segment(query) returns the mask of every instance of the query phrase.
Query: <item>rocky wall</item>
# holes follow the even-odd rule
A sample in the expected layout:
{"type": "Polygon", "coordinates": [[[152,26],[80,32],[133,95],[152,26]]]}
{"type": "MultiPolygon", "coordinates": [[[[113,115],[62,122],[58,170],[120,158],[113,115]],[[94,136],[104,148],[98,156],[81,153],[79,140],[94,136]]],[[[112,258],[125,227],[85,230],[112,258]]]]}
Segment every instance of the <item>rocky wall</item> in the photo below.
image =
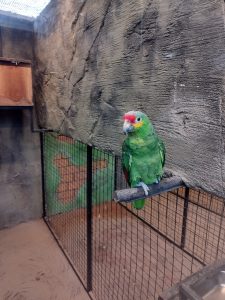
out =
{"type": "Polygon", "coordinates": [[[35,22],[35,98],[38,106],[40,126],[48,128],[53,128],[85,142],[92,143],[102,148],[109,148],[120,153],[122,139],[122,116],[126,111],[138,109],[147,113],[154,124],[158,133],[165,140],[167,151],[166,168],[183,177],[186,182],[193,186],[200,187],[220,195],[224,195],[225,162],[224,149],[224,78],[225,56],[224,1],[220,0],[115,0],[76,0],[52,1],[35,22]]]}

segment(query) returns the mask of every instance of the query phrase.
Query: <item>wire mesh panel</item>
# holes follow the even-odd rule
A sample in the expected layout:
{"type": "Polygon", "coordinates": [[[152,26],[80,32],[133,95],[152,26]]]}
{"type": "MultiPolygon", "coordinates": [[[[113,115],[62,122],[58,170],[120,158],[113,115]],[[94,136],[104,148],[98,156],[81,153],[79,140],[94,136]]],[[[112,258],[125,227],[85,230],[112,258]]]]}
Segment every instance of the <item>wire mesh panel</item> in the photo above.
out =
{"type": "Polygon", "coordinates": [[[182,226],[181,213],[178,209],[174,211],[174,202],[183,202],[182,199],[177,198],[167,193],[168,197],[162,196],[157,196],[148,201],[143,211],[133,213],[130,205],[123,206],[112,202],[104,205],[96,207],[96,219],[93,224],[95,235],[94,240],[95,254],[95,258],[93,263],[95,267],[93,277],[94,282],[93,291],[98,299],[157,299],[159,295],[163,290],[168,288],[201,268],[202,264],[191,255],[183,250],[178,242],[181,237],[182,226]],[[149,213],[153,217],[150,223],[149,213]]]}
{"type": "Polygon", "coordinates": [[[114,190],[114,171],[115,167],[114,162],[114,156],[108,153],[95,149],[94,148],[93,159],[97,159],[98,164],[93,164],[93,190],[92,194],[93,198],[93,235],[93,291],[97,299],[102,299],[107,291],[111,287],[108,285],[110,270],[110,265],[107,263],[112,263],[112,256],[110,259],[110,253],[108,252],[109,246],[113,241],[112,231],[110,233],[111,221],[113,216],[112,211],[113,211],[112,194],[114,190]],[[99,164],[105,168],[96,171],[96,170],[99,164]]]}
{"type": "Polygon", "coordinates": [[[202,191],[191,190],[189,198],[189,205],[187,219],[187,233],[186,238],[185,249],[191,253],[195,257],[196,257],[206,265],[220,258],[224,257],[225,250],[224,246],[225,238],[225,218],[224,207],[225,203],[224,199],[213,196],[206,193],[202,191]]]}
{"type": "Polygon", "coordinates": [[[88,290],[98,300],[115,299],[119,300],[146,299],[157,299],[161,292],[200,269],[205,265],[225,256],[225,226],[224,199],[216,197],[202,191],[186,188],[180,188],[171,192],[163,193],[148,199],[143,209],[139,210],[134,209],[131,204],[119,204],[112,201],[114,189],[121,189],[127,187],[122,171],[120,159],[112,154],[75,141],[68,137],[47,133],[44,140],[45,188],[47,221],[88,290]]]}
{"type": "Polygon", "coordinates": [[[76,262],[76,269],[83,281],[87,282],[86,272],[87,266],[87,243],[86,228],[87,224],[86,213],[86,174],[87,146],[80,142],[76,142],[70,138],[60,135],[49,133],[45,133],[44,138],[43,152],[44,160],[45,191],[46,219],[72,262],[76,262]]]}

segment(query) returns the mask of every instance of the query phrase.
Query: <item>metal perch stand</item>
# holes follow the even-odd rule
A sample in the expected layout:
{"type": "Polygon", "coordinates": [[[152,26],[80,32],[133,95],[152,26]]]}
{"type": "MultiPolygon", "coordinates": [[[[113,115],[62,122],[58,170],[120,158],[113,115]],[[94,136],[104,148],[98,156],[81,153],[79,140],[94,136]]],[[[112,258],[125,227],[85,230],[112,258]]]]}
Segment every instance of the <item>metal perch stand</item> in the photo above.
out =
{"type": "MultiPolygon", "coordinates": [[[[180,177],[176,176],[171,176],[173,177],[163,178],[158,184],[154,184],[148,185],[149,189],[148,196],[149,197],[159,194],[163,192],[167,192],[176,189],[185,185],[183,181],[180,177]]],[[[140,199],[146,198],[146,196],[142,187],[138,187],[136,188],[132,188],[120,190],[116,190],[114,193],[114,201],[117,202],[131,202],[140,199]]]]}

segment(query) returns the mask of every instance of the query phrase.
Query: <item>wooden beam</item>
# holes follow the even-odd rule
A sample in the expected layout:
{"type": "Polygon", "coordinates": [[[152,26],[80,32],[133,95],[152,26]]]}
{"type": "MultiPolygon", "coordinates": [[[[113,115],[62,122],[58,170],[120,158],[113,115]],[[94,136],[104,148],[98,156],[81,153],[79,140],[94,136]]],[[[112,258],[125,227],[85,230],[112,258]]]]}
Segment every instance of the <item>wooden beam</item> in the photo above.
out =
{"type": "Polygon", "coordinates": [[[185,185],[183,181],[180,177],[176,176],[171,176],[173,177],[164,178],[157,184],[148,185],[149,189],[150,189],[147,197],[145,195],[144,191],[142,187],[133,188],[120,190],[116,190],[114,193],[114,201],[119,202],[131,202],[136,200],[141,199],[153,196],[161,193],[163,192],[167,192],[176,189],[185,185]]]}

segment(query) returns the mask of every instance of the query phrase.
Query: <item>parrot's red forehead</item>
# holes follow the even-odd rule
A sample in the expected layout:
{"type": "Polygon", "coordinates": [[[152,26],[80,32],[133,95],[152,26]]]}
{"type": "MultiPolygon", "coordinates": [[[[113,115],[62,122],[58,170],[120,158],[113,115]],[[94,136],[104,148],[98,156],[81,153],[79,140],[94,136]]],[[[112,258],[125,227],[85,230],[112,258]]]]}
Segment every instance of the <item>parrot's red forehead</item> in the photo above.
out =
{"type": "Polygon", "coordinates": [[[123,118],[124,118],[125,121],[130,121],[128,122],[134,123],[136,118],[135,115],[131,114],[125,114],[123,118]]]}

